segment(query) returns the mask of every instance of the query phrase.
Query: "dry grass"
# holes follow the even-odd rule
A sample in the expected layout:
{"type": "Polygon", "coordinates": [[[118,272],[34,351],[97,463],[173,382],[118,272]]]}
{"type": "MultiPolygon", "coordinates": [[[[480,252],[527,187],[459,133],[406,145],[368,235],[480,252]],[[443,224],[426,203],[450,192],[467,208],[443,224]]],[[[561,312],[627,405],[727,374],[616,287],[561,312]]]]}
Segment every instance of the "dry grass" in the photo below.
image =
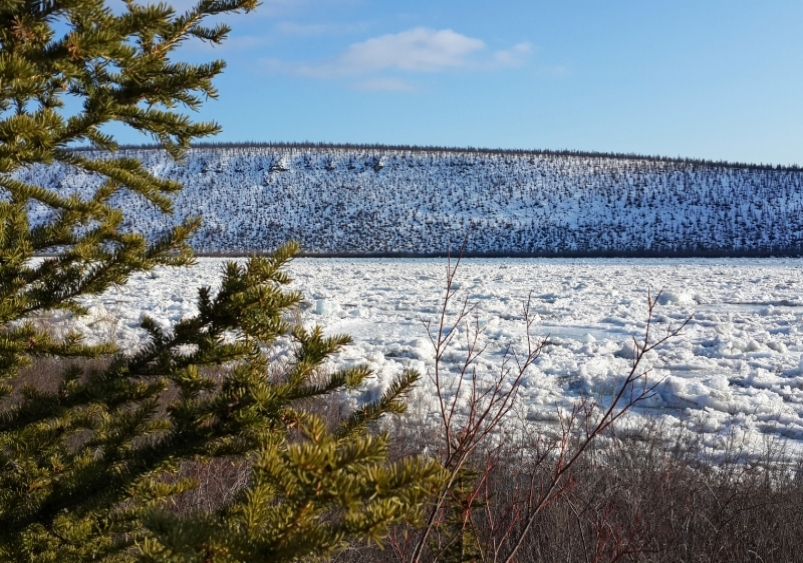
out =
{"type": "MultiPolygon", "coordinates": [[[[637,435],[617,435],[615,426],[605,434],[604,444],[588,454],[571,469],[569,490],[544,508],[513,560],[520,562],[575,562],[634,561],[654,563],[685,562],[799,562],[799,546],[803,544],[803,460],[789,458],[780,443],[768,441],[764,454],[753,458],[734,445],[716,459],[707,458],[691,433],[670,432],[656,426],[637,435]]],[[[477,503],[468,528],[482,547],[489,544],[492,527],[505,519],[505,511],[521,502],[521,491],[547,486],[551,477],[548,468],[530,463],[540,435],[536,432],[528,438],[508,442],[494,467],[483,466],[485,451],[478,451],[469,461],[479,476],[487,477],[480,490],[487,503],[477,503]]],[[[175,477],[195,479],[199,486],[175,499],[171,507],[179,513],[210,511],[226,504],[247,485],[250,473],[246,459],[220,459],[210,463],[186,462],[175,477]]],[[[435,428],[407,419],[397,419],[390,427],[393,437],[391,457],[397,459],[425,451],[435,451],[444,439],[435,428]]],[[[18,400],[22,384],[44,391],[56,391],[67,361],[41,358],[14,379],[15,391],[0,409],[18,400]]],[[[353,545],[333,559],[338,562],[398,562],[407,560],[404,553],[386,546],[353,545]]],[[[342,421],[342,404],[336,395],[303,404],[333,426],[342,421]]],[[[86,361],[69,361],[87,370],[104,368],[104,360],[86,361]]],[[[397,537],[416,534],[415,530],[397,530],[397,537]]],[[[492,559],[487,552],[476,561],[492,559]]],[[[430,561],[428,552],[420,561],[430,561]]]]}
{"type": "MultiPolygon", "coordinates": [[[[753,459],[734,446],[715,460],[703,457],[694,436],[653,428],[638,436],[617,436],[614,430],[606,434],[606,443],[574,465],[570,477],[571,489],[544,508],[513,560],[519,562],[607,562],[682,563],[791,562],[800,561],[800,547],[803,543],[803,460],[790,459],[779,444],[768,442],[765,453],[753,459]]],[[[521,441],[507,445],[501,463],[491,468],[482,497],[488,499],[487,507],[478,502],[468,528],[482,546],[489,545],[492,525],[502,523],[510,507],[522,502],[521,491],[548,486],[551,478],[547,467],[537,468],[527,461],[535,445],[521,441]]],[[[334,559],[337,563],[398,562],[410,560],[392,544],[383,548],[367,545],[352,546],[334,559]]],[[[399,426],[394,444],[402,455],[434,447],[434,435],[419,428],[399,426]]],[[[472,459],[480,477],[484,472],[481,455],[472,459]]],[[[471,561],[495,561],[489,551],[471,561]]],[[[432,561],[431,552],[420,561],[432,561]]]]}

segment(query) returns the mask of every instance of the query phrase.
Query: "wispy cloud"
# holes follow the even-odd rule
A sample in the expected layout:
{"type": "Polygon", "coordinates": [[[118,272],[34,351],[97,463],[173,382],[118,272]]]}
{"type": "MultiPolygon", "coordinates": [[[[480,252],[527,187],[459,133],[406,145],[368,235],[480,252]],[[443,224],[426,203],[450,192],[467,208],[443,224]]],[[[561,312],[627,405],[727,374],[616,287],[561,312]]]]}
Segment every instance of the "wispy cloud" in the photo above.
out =
{"type": "Polygon", "coordinates": [[[286,16],[322,6],[331,5],[353,5],[361,0],[261,0],[261,3],[255,14],[274,17],[281,16],[286,16]]]}
{"type": "Polygon", "coordinates": [[[354,89],[364,91],[394,91],[398,92],[405,91],[412,91],[416,89],[413,85],[403,80],[392,78],[378,78],[374,79],[370,79],[357,82],[353,86],[354,89]]]}
{"type": "Polygon", "coordinates": [[[257,12],[264,16],[280,16],[293,13],[302,7],[310,3],[310,0],[262,0],[257,12]]]}
{"type": "Polygon", "coordinates": [[[567,76],[571,74],[571,70],[569,67],[562,65],[555,65],[551,66],[543,66],[539,67],[538,72],[543,75],[553,77],[562,77],[567,76]]]}
{"type": "Polygon", "coordinates": [[[510,49],[506,50],[499,50],[494,53],[494,60],[501,66],[519,66],[527,62],[528,59],[534,48],[532,44],[528,42],[522,42],[515,45],[510,49]]]}
{"type": "Polygon", "coordinates": [[[332,24],[310,23],[299,23],[288,21],[283,21],[276,24],[275,31],[279,34],[288,36],[303,37],[317,37],[327,35],[335,35],[358,32],[365,29],[365,24],[332,24]]]}

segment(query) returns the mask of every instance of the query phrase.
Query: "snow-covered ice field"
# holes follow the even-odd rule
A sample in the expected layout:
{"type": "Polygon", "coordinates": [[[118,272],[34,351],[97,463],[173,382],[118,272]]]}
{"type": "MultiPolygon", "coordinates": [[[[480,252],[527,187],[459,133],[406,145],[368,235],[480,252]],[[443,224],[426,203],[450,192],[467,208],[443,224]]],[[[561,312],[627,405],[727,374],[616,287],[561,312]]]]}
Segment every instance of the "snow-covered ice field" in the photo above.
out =
{"type": "MultiPolygon", "coordinates": [[[[694,315],[682,332],[648,357],[652,379],[663,379],[654,396],[627,421],[637,428],[645,416],[658,417],[669,428],[681,422],[703,433],[705,444],[716,449],[733,439],[759,450],[768,438],[786,438],[796,448],[803,439],[803,259],[568,260],[544,259],[464,259],[457,273],[458,296],[477,304],[476,312],[488,348],[478,367],[489,377],[497,373],[502,349],[508,344],[523,350],[525,333],[521,312],[529,292],[538,318],[534,335],[549,336],[549,346],[525,375],[515,416],[536,421],[554,420],[558,407],[569,407],[582,395],[604,400],[629,369],[628,347],[634,335],[641,338],[645,327],[648,291],[663,291],[657,311],[655,336],[694,315]]],[[[290,266],[294,285],[305,294],[304,322],[321,324],[328,333],[349,333],[355,340],[335,363],[367,362],[377,374],[364,391],[364,400],[378,395],[400,371],[411,366],[425,374],[432,371],[433,351],[423,323],[436,320],[445,286],[445,259],[298,259],[290,266]]],[[[91,315],[80,322],[100,337],[113,335],[134,347],[140,340],[139,322],[143,312],[166,324],[193,313],[197,287],[217,284],[223,259],[200,259],[195,268],[138,274],[126,286],[110,291],[93,304],[91,315]]],[[[412,411],[421,417],[434,410],[433,384],[425,377],[413,398],[412,411]]],[[[461,358],[459,346],[451,357],[461,358]]]]}

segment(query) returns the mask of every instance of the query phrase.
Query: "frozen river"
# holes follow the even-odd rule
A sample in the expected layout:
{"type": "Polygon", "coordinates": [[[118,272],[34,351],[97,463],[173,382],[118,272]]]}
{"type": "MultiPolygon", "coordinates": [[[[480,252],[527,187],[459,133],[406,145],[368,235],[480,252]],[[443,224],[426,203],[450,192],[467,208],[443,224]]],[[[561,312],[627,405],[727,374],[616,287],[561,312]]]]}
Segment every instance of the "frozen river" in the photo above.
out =
{"type": "MultiPolygon", "coordinates": [[[[627,423],[636,427],[644,416],[656,417],[670,427],[681,422],[704,433],[707,445],[717,448],[730,438],[758,449],[769,438],[789,438],[794,445],[803,441],[803,259],[570,260],[546,259],[471,259],[463,261],[457,273],[458,295],[476,304],[476,316],[488,349],[479,363],[480,377],[495,375],[505,345],[522,350],[525,333],[520,311],[530,292],[538,320],[533,333],[549,337],[549,346],[525,375],[515,416],[533,421],[554,419],[557,407],[568,407],[583,395],[604,399],[629,368],[628,347],[633,335],[641,337],[647,320],[647,294],[663,290],[655,319],[656,334],[693,316],[684,330],[648,357],[652,380],[662,379],[655,395],[627,423]]],[[[367,362],[377,374],[364,391],[362,399],[374,397],[402,370],[411,366],[426,374],[432,370],[433,354],[424,323],[436,320],[445,285],[445,259],[299,259],[290,266],[295,287],[306,295],[304,322],[321,324],[328,333],[350,333],[355,341],[336,361],[340,364],[367,362]]],[[[184,270],[165,270],[135,276],[128,285],[105,294],[82,323],[100,336],[113,334],[134,346],[141,339],[138,323],[144,312],[166,324],[194,312],[196,289],[203,285],[216,285],[223,260],[201,258],[195,267],[184,270]]],[[[434,408],[432,383],[425,377],[412,400],[412,411],[423,416],[434,408]]],[[[459,358],[462,352],[458,346],[451,357],[459,358]]]]}

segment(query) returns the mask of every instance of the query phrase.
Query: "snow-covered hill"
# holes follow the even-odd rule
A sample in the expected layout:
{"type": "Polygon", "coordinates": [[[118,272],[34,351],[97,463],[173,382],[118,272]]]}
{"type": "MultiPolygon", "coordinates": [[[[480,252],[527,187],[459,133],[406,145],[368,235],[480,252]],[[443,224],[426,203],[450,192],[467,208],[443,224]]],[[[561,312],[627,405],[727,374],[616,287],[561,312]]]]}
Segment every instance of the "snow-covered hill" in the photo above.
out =
{"type": "MultiPolygon", "coordinates": [[[[182,181],[186,187],[175,200],[175,217],[202,214],[205,223],[194,241],[199,252],[245,252],[269,250],[290,238],[300,240],[309,253],[362,254],[435,254],[459,247],[468,234],[468,253],[540,255],[730,255],[793,254],[803,251],[803,170],[762,168],[676,160],[544,153],[340,147],[265,146],[191,149],[184,165],[175,164],[161,149],[131,149],[122,152],[140,159],[156,174],[182,181]]],[[[66,191],[89,191],[99,180],[63,166],[29,168],[15,173],[22,180],[66,191]]],[[[147,231],[162,230],[169,221],[141,200],[127,196],[129,227],[147,231]]],[[[42,207],[33,211],[40,220],[49,212],[42,207]]]]}

